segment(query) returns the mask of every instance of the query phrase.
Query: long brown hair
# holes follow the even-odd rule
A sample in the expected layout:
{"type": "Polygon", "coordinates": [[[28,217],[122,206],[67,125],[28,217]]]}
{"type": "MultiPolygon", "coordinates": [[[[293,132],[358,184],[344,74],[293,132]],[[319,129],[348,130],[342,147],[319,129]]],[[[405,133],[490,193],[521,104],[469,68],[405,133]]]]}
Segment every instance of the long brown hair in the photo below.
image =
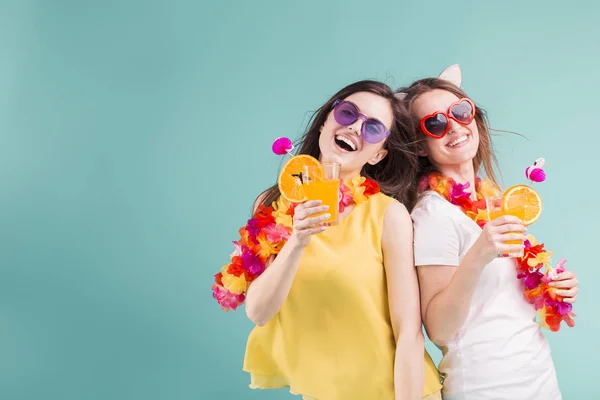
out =
{"type": "MultiPolygon", "coordinates": [[[[412,192],[416,190],[413,185],[418,164],[418,160],[414,146],[414,131],[411,125],[411,119],[406,109],[394,95],[393,90],[386,84],[371,80],[364,80],[350,84],[333,95],[327,102],[314,112],[308,124],[308,129],[295,146],[297,150],[296,154],[308,154],[318,159],[320,155],[319,140],[320,128],[325,122],[336,99],[343,99],[355,93],[362,92],[369,92],[381,96],[390,102],[394,117],[389,136],[384,145],[388,152],[385,158],[375,165],[366,164],[360,174],[377,182],[383,193],[396,198],[402,202],[409,202],[415,197],[412,192]]],[[[276,183],[260,195],[257,200],[258,204],[269,206],[280,197],[280,192],[276,183]]]]}
{"type": "MultiPolygon", "coordinates": [[[[473,162],[476,175],[482,166],[486,176],[495,183],[497,183],[497,169],[498,165],[491,138],[488,119],[485,110],[476,105],[475,119],[479,134],[479,147],[473,162]]],[[[460,98],[468,97],[464,91],[450,82],[437,78],[427,78],[418,80],[406,88],[399,89],[397,92],[407,94],[404,98],[404,103],[411,116],[414,129],[418,139],[418,143],[424,142],[426,137],[420,130],[420,122],[414,113],[412,107],[415,100],[423,94],[436,89],[444,90],[454,94],[460,98]]],[[[426,156],[419,156],[418,170],[416,174],[417,179],[412,183],[417,187],[420,179],[424,176],[435,171],[435,167],[426,156]]],[[[415,188],[412,193],[416,192],[415,188]]]]}

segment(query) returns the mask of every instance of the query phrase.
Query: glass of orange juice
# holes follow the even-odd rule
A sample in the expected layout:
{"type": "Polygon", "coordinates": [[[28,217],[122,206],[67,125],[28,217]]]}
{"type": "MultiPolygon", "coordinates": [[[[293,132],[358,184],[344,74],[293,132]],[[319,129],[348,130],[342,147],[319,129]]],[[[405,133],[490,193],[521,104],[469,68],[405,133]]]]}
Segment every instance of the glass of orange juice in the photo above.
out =
{"type": "Polygon", "coordinates": [[[339,177],[340,169],[340,164],[332,162],[324,162],[322,165],[324,172],[323,177],[310,173],[309,167],[304,168],[302,175],[302,185],[308,200],[321,200],[323,205],[329,206],[329,209],[323,213],[314,215],[315,217],[327,213],[331,215],[329,219],[323,223],[326,225],[334,225],[338,223],[339,215],[339,201],[340,181],[339,177]]]}
{"type": "MultiPolygon", "coordinates": [[[[493,220],[505,215],[509,215],[517,217],[522,221],[525,219],[525,197],[520,194],[513,194],[506,198],[503,196],[490,197],[486,198],[486,204],[489,220],[493,220]]],[[[505,257],[522,257],[524,254],[524,250],[516,253],[504,254],[505,257]]],[[[523,240],[510,240],[504,243],[507,244],[523,244],[523,240]]],[[[510,232],[514,234],[519,232],[510,232]]]]}

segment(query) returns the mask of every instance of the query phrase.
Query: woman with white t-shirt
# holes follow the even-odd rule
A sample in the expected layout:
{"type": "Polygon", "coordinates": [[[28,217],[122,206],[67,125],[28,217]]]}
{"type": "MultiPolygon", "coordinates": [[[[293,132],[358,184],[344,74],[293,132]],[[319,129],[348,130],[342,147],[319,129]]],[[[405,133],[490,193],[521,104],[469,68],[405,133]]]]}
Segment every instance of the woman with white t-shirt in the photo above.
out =
{"type": "MultiPolygon", "coordinates": [[[[457,65],[448,68],[437,78],[421,79],[396,95],[403,99],[418,125],[421,138],[419,199],[411,214],[414,222],[415,259],[420,283],[422,318],[429,337],[444,353],[438,370],[445,376],[443,395],[444,400],[485,400],[498,399],[521,400],[560,400],[561,396],[548,343],[535,320],[536,310],[525,298],[523,280],[517,278],[517,259],[498,256],[525,251],[529,258],[540,249],[525,236],[526,229],[517,217],[504,216],[489,222],[481,220],[481,202],[486,193],[498,193],[493,166],[495,160],[485,113],[474,104],[460,88],[460,70],[457,65]],[[489,179],[482,181],[476,176],[482,166],[489,179]],[[506,240],[523,240],[522,244],[505,245],[506,240]]],[[[563,320],[572,325],[571,304],[576,300],[578,285],[574,273],[567,271],[551,277],[550,289],[559,296],[561,314],[545,318],[555,325],[563,320]]]]}

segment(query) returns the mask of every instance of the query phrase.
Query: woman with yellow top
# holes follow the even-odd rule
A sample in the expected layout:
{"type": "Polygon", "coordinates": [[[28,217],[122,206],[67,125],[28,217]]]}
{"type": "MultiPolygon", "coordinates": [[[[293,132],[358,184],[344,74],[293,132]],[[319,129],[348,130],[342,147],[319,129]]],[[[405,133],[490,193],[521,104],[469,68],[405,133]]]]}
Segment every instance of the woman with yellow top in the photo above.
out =
{"type": "Polygon", "coordinates": [[[418,284],[413,262],[412,222],[404,205],[388,195],[404,200],[413,197],[407,191],[415,177],[409,172],[416,170],[416,155],[402,144],[413,142],[409,116],[386,84],[373,81],[362,81],[347,86],[332,97],[314,115],[309,128],[301,142],[299,154],[307,154],[323,162],[340,163],[341,194],[338,224],[326,227],[322,224],[329,215],[314,216],[328,210],[320,201],[309,201],[299,204],[286,204],[276,184],[257,199],[252,219],[242,229],[230,261],[216,276],[212,294],[225,310],[234,309],[246,299],[246,314],[256,325],[249,336],[243,368],[251,375],[251,388],[262,389],[289,387],[291,393],[301,395],[306,399],[331,400],[349,400],[440,399],[440,377],[424,346],[421,325],[418,284]]]}

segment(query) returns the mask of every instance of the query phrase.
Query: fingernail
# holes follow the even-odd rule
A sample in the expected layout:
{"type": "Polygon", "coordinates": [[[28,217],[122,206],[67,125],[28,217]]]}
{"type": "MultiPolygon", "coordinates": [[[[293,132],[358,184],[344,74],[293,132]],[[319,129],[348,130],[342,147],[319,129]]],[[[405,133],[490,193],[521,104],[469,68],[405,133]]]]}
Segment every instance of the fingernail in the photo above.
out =
{"type": "Polygon", "coordinates": [[[556,283],[555,282],[551,282],[550,281],[549,286],[554,286],[552,287],[556,286],[556,283]]]}
{"type": "Polygon", "coordinates": [[[322,216],[326,219],[330,218],[332,216],[328,213],[326,214],[325,214],[322,216]]]}
{"type": "Polygon", "coordinates": [[[556,274],[552,274],[551,277],[552,280],[558,280],[559,278],[560,277],[556,274]]]}
{"type": "Polygon", "coordinates": [[[327,205],[323,206],[322,207],[323,210],[328,210],[329,208],[329,206],[327,205]]]}

